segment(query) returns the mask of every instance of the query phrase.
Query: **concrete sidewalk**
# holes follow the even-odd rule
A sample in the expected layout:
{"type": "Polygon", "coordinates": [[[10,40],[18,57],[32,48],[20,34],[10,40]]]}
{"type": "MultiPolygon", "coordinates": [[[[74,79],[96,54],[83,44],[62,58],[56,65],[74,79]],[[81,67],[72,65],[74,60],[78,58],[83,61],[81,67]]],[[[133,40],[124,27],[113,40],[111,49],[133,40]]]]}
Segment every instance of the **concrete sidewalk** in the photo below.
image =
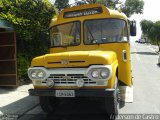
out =
{"type": "Polygon", "coordinates": [[[158,54],[158,46],[156,45],[152,45],[150,44],[148,45],[149,49],[158,54]]]}
{"type": "Polygon", "coordinates": [[[11,114],[23,114],[27,112],[31,109],[38,105],[39,103],[38,97],[33,96],[29,96],[28,91],[28,89],[33,88],[32,84],[27,84],[29,85],[23,85],[16,88],[4,87],[0,87],[0,115],[11,114]]]}

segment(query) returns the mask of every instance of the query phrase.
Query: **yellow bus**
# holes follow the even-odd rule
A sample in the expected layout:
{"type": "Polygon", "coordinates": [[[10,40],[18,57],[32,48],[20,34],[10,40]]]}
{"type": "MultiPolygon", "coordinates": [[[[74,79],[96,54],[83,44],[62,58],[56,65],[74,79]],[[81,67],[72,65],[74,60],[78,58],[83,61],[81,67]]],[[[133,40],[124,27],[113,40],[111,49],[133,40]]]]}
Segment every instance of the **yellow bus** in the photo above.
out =
{"type": "Polygon", "coordinates": [[[28,70],[28,74],[33,83],[34,89],[29,89],[29,94],[39,96],[40,100],[40,104],[43,110],[49,113],[55,111],[61,101],[66,98],[79,98],[81,97],[101,99],[104,103],[106,110],[107,114],[118,114],[119,94],[119,85],[123,84],[132,87],[131,68],[129,35],[136,36],[136,23],[133,21],[129,21],[124,13],[106,8],[105,6],[98,4],[89,4],[65,9],[55,18],[53,18],[50,24],[50,40],[51,42],[50,53],[42,56],[36,57],[32,60],[31,66],[28,70]]]}

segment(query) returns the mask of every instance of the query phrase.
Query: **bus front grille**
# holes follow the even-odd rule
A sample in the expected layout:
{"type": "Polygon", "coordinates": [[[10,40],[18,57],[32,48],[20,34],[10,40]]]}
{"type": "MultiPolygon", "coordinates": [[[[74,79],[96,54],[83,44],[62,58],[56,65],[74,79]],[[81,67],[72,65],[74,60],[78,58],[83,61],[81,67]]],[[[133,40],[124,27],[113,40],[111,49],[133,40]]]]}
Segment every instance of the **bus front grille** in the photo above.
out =
{"type": "Polygon", "coordinates": [[[56,87],[57,86],[77,86],[76,83],[77,80],[82,79],[84,80],[84,86],[96,86],[97,84],[97,82],[93,81],[87,77],[82,74],[49,74],[51,75],[47,78],[53,80],[56,87]]]}

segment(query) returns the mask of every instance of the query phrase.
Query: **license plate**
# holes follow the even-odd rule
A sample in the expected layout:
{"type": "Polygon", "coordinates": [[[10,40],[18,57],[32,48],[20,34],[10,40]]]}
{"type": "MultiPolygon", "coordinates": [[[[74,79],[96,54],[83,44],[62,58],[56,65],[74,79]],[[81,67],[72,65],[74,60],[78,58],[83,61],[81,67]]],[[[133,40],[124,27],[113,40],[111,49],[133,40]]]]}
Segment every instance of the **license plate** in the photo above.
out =
{"type": "Polygon", "coordinates": [[[75,91],[73,90],[56,90],[56,97],[75,97],[75,91]]]}

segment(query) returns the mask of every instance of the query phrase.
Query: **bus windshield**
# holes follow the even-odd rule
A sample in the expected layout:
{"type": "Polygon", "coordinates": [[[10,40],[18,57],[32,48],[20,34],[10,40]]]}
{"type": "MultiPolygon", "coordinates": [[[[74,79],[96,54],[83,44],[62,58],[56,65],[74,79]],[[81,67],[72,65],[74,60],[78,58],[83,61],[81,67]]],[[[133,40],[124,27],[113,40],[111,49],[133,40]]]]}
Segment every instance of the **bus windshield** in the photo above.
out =
{"type": "Polygon", "coordinates": [[[84,22],[84,43],[87,44],[98,44],[105,43],[118,42],[127,41],[128,39],[126,22],[124,20],[118,19],[100,19],[98,20],[88,20],[84,22]]]}
{"type": "Polygon", "coordinates": [[[79,45],[80,43],[80,22],[72,22],[68,23],[60,25],[55,26],[50,29],[50,35],[51,45],[52,47],[56,47],[61,46],[59,47],[68,46],[72,46],[79,45]]]}

